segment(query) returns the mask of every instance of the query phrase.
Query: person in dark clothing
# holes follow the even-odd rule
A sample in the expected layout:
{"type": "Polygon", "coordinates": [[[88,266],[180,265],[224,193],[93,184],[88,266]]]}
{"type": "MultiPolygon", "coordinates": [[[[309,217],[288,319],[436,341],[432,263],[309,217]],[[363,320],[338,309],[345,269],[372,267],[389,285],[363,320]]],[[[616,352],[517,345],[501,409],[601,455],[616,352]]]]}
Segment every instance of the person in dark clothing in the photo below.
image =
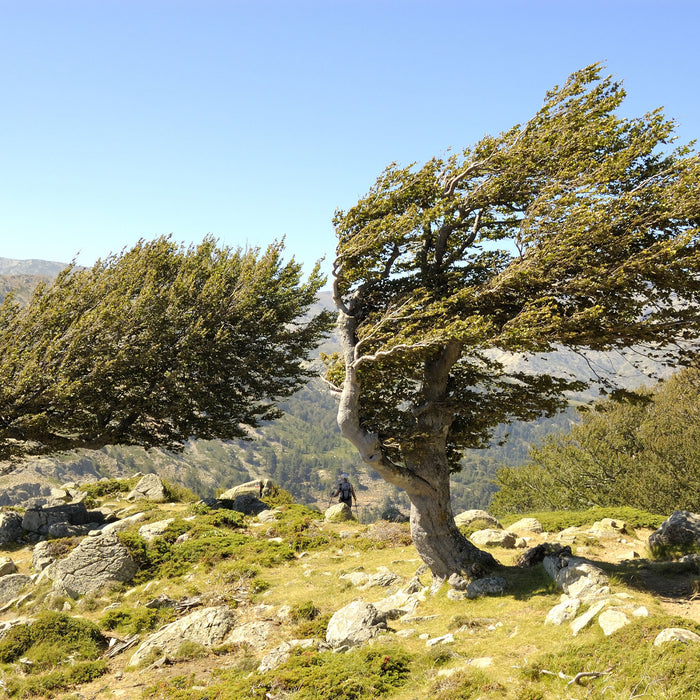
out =
{"type": "Polygon", "coordinates": [[[357,506],[357,498],[352,484],[349,482],[347,474],[342,474],[341,479],[332,495],[339,498],[338,503],[345,503],[348,507],[352,507],[352,501],[354,501],[357,506]]]}

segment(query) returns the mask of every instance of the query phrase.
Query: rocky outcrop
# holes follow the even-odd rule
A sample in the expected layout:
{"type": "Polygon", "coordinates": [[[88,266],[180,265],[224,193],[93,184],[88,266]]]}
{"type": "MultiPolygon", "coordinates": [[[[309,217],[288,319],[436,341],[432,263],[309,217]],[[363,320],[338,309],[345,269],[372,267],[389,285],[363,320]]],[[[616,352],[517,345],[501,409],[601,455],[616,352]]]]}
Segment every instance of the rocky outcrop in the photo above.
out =
{"type": "Polygon", "coordinates": [[[46,570],[48,577],[52,579],[56,590],[76,598],[81,595],[96,592],[118,583],[127,582],[133,578],[138,569],[137,565],[115,534],[99,534],[84,538],[79,545],[64,558],[49,566],[46,570]]]}
{"type": "Polygon", "coordinates": [[[211,647],[223,642],[226,636],[234,626],[236,618],[232,610],[226,606],[214,606],[200,609],[178,620],[167,625],[151,636],[136,649],[129,662],[131,666],[136,666],[142,663],[152,651],[156,651],[167,656],[174,656],[183,641],[190,641],[206,647],[211,647]]]}
{"type": "Polygon", "coordinates": [[[543,565],[548,574],[552,577],[558,586],[570,597],[576,597],[585,602],[603,593],[609,593],[608,583],[609,579],[602,570],[586,560],[574,557],[545,557],[543,565]]]}
{"type": "Polygon", "coordinates": [[[655,532],[651,534],[648,541],[650,548],[654,548],[695,545],[700,545],[700,514],[694,513],[687,511],[675,511],[655,532]]]}
{"type": "Polygon", "coordinates": [[[9,544],[19,541],[24,536],[25,532],[22,528],[22,517],[19,513],[12,511],[0,513],[0,547],[9,544]]]}
{"type": "Polygon", "coordinates": [[[30,577],[22,574],[14,573],[16,574],[10,574],[0,577],[0,605],[3,605],[16,598],[19,594],[31,581],[30,577]]]}
{"type": "Polygon", "coordinates": [[[472,533],[469,538],[477,547],[492,547],[515,548],[517,538],[514,533],[507,530],[497,529],[484,529],[472,533]]]}
{"type": "Polygon", "coordinates": [[[283,642],[262,658],[258,671],[264,673],[275,669],[286,662],[295,648],[308,649],[312,649],[322,651],[330,648],[327,644],[315,639],[294,639],[283,642]]]}
{"type": "Polygon", "coordinates": [[[661,646],[665,644],[673,642],[686,644],[691,643],[700,643],[700,635],[697,634],[689,630],[681,628],[668,628],[661,631],[654,640],[654,646],[661,646]]]}
{"type": "Polygon", "coordinates": [[[573,555],[570,545],[562,545],[558,543],[552,543],[544,542],[525,551],[519,558],[517,562],[517,566],[522,567],[531,567],[536,565],[542,563],[545,557],[572,557],[573,555]]]}
{"type": "Polygon", "coordinates": [[[103,525],[106,518],[101,511],[88,511],[83,502],[52,506],[27,508],[22,519],[21,527],[26,532],[55,538],[82,535],[103,525]]]}
{"type": "Polygon", "coordinates": [[[154,502],[163,502],[167,500],[166,490],[162,481],[156,474],[145,474],[139,481],[131,492],[126,497],[128,501],[147,500],[154,502]]]}
{"type": "Polygon", "coordinates": [[[226,491],[219,495],[219,500],[234,500],[238,496],[246,494],[255,496],[257,498],[262,498],[274,495],[277,490],[276,484],[270,479],[258,479],[238,485],[226,491]]]}
{"type": "Polygon", "coordinates": [[[379,611],[373,604],[360,601],[355,601],[337,611],[331,618],[328,624],[326,634],[326,642],[334,648],[351,647],[363,644],[372,638],[386,631],[387,627],[386,620],[386,614],[379,611]]]}
{"type": "Polygon", "coordinates": [[[7,576],[7,575],[17,573],[17,566],[11,558],[3,555],[0,559],[0,577],[7,576]]]}
{"type": "Polygon", "coordinates": [[[146,524],[139,528],[138,533],[142,538],[148,542],[152,542],[155,538],[163,535],[170,524],[174,522],[174,517],[146,524]]]}

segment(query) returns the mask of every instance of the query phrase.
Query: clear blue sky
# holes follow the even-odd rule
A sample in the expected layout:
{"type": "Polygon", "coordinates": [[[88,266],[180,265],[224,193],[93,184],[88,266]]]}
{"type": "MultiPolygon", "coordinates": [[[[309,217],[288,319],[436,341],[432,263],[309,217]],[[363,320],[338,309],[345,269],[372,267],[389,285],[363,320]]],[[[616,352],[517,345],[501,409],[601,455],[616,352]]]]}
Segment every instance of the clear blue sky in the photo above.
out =
{"type": "Polygon", "coordinates": [[[625,110],[636,115],[662,105],[678,122],[681,141],[700,136],[699,48],[700,3],[695,0],[516,1],[426,0],[0,0],[0,257],[80,262],[87,265],[138,240],[172,232],[175,241],[197,241],[210,232],[227,245],[265,245],[285,235],[288,253],[309,264],[325,254],[329,271],[335,244],[331,220],[335,207],[347,208],[365,193],[386,164],[420,162],[526,120],[540,105],[545,91],[588,63],[604,61],[609,72],[624,80],[629,95],[625,110]]]}

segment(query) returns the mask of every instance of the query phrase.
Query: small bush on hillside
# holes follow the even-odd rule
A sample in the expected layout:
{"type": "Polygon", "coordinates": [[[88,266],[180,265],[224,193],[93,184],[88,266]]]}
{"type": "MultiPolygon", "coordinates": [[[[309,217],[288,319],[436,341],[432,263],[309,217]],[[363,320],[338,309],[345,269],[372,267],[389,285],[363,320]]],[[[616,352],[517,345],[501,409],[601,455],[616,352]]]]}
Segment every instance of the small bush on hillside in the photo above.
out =
{"type": "Polygon", "coordinates": [[[430,690],[430,696],[432,700],[467,700],[471,698],[480,698],[487,697],[492,698],[503,697],[507,695],[506,688],[498,683],[492,682],[481,670],[475,669],[470,671],[458,671],[451,675],[442,677],[433,683],[430,690]]]}
{"type": "MultiPolygon", "coordinates": [[[[369,540],[370,546],[377,548],[382,548],[404,546],[412,545],[412,541],[408,523],[397,523],[386,521],[378,521],[369,527],[364,535],[363,539],[369,540]]],[[[356,545],[362,544],[358,541],[356,545]]]]}
{"type": "Polygon", "coordinates": [[[161,479],[164,488],[165,498],[170,502],[195,503],[200,500],[199,496],[189,489],[179,484],[161,479]]]}
{"type": "Polygon", "coordinates": [[[504,516],[501,520],[502,526],[507,527],[523,517],[535,517],[542,525],[544,530],[550,532],[557,532],[570,527],[581,527],[590,525],[605,518],[609,518],[625,521],[628,528],[645,528],[656,529],[667,517],[628,507],[594,507],[586,510],[572,511],[548,511],[504,516]]]}
{"type": "Polygon", "coordinates": [[[101,498],[107,496],[112,496],[121,493],[128,493],[133,489],[138,481],[137,477],[127,479],[113,479],[106,481],[101,481],[79,485],[79,489],[86,493],[87,497],[94,499],[101,498]]]}
{"type": "Polygon", "coordinates": [[[121,607],[107,611],[99,620],[100,627],[109,630],[115,630],[120,633],[129,635],[152,630],[175,619],[175,611],[171,608],[148,608],[142,606],[134,608],[121,607]]]}
{"type": "Polygon", "coordinates": [[[109,670],[106,661],[102,660],[79,662],[62,669],[58,669],[41,675],[28,677],[12,676],[5,681],[5,691],[8,697],[19,697],[23,698],[35,696],[46,698],[54,697],[57,692],[67,690],[79,685],[90,682],[105,674],[109,670]]]}

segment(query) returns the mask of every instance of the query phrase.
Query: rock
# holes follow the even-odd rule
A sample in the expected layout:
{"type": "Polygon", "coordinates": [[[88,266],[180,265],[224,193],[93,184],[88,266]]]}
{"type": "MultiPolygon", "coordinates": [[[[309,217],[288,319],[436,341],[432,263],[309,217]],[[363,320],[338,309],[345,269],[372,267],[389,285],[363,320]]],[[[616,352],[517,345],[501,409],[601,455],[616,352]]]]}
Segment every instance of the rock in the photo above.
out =
{"type": "Polygon", "coordinates": [[[622,534],[626,529],[626,524],[624,521],[610,518],[603,518],[603,519],[594,523],[587,531],[590,534],[596,536],[614,535],[616,536],[622,534]]]}
{"type": "Polygon", "coordinates": [[[357,587],[366,583],[369,579],[369,574],[359,571],[355,571],[345,574],[341,574],[339,577],[340,579],[349,581],[352,585],[357,587]]]}
{"type": "Polygon", "coordinates": [[[338,611],[331,617],[327,627],[326,642],[334,648],[345,646],[352,647],[363,643],[387,630],[385,614],[380,612],[373,604],[360,601],[354,601],[338,611]]]}
{"type": "Polygon", "coordinates": [[[585,612],[570,623],[570,627],[574,636],[578,634],[582,630],[595,618],[606,605],[606,601],[600,601],[592,606],[585,612]]]}
{"type": "Polygon", "coordinates": [[[3,555],[0,559],[0,578],[8,575],[17,573],[18,570],[16,565],[11,558],[3,555]]]}
{"type": "Polygon", "coordinates": [[[14,511],[7,511],[0,514],[0,546],[11,544],[17,542],[24,536],[25,532],[22,527],[22,516],[18,513],[14,511]]]}
{"type": "Polygon", "coordinates": [[[352,513],[351,507],[344,503],[338,503],[328,508],[325,512],[325,520],[328,522],[342,522],[355,519],[352,513]]]}
{"type": "Polygon", "coordinates": [[[397,508],[393,506],[389,506],[382,511],[378,519],[389,522],[400,523],[405,523],[410,521],[410,517],[406,514],[402,512],[397,508]]]}
{"type": "Polygon", "coordinates": [[[27,584],[31,582],[30,577],[22,574],[9,574],[4,576],[0,577],[0,605],[7,603],[17,597],[27,584]]]}
{"type": "Polygon", "coordinates": [[[171,656],[175,655],[183,641],[191,641],[206,647],[211,647],[222,643],[235,624],[235,616],[232,610],[226,606],[217,606],[199,609],[180,619],[167,625],[151,636],[139,646],[130,659],[129,665],[135,666],[141,663],[152,650],[156,650],[160,653],[171,656]]]}
{"type": "Polygon", "coordinates": [[[426,642],[426,646],[431,647],[440,644],[454,643],[454,636],[451,632],[446,634],[435,638],[428,639],[426,642]]]}
{"type": "Polygon", "coordinates": [[[152,542],[157,537],[161,536],[167,529],[170,524],[175,521],[173,517],[166,519],[146,524],[141,526],[138,531],[139,536],[148,542],[152,542]]]}
{"type": "Polygon", "coordinates": [[[274,670],[284,663],[289,659],[291,652],[294,648],[311,649],[328,649],[328,646],[316,639],[293,639],[282,643],[272,651],[262,658],[258,671],[264,673],[274,670]]]}
{"type": "Polygon", "coordinates": [[[598,618],[598,623],[606,636],[609,636],[615,632],[629,624],[631,621],[624,612],[616,610],[608,610],[602,611],[598,618]]]}
{"type": "Polygon", "coordinates": [[[607,589],[609,579],[601,569],[585,560],[574,557],[554,557],[548,556],[543,561],[543,566],[547,572],[569,597],[580,597],[583,601],[604,593],[603,589],[607,589]]]}
{"type": "Polygon", "coordinates": [[[700,514],[692,513],[688,511],[675,511],[655,532],[651,534],[648,541],[650,548],[670,546],[682,546],[696,544],[700,544],[700,514]]]}
{"type": "Polygon", "coordinates": [[[479,509],[463,511],[454,517],[455,524],[459,527],[467,526],[476,520],[483,521],[494,529],[502,529],[499,521],[487,512],[479,509]]]}
{"type": "Polygon", "coordinates": [[[539,533],[543,532],[543,528],[540,522],[535,518],[522,518],[506,528],[508,531],[515,532],[526,532],[539,533]]]}
{"type": "Polygon", "coordinates": [[[568,621],[574,619],[581,605],[581,600],[578,598],[567,598],[551,609],[545,619],[545,624],[550,624],[559,626],[568,621]]]}
{"type": "Polygon", "coordinates": [[[468,600],[486,596],[493,596],[503,594],[507,586],[507,582],[505,578],[497,576],[472,580],[465,589],[465,596],[468,600]]]}
{"type": "Polygon", "coordinates": [[[471,534],[469,538],[476,546],[481,547],[499,546],[506,548],[514,548],[517,539],[516,535],[512,532],[506,530],[488,529],[477,531],[471,534]]]}
{"type": "Polygon", "coordinates": [[[558,557],[573,556],[570,546],[565,546],[558,543],[552,543],[546,542],[529,549],[520,556],[517,562],[517,566],[522,567],[530,567],[542,563],[545,557],[558,557]]]}
{"type": "Polygon", "coordinates": [[[269,507],[255,495],[247,493],[243,493],[236,496],[231,503],[231,509],[242,513],[246,515],[257,515],[267,509],[269,507]]]}
{"type": "Polygon", "coordinates": [[[236,627],[226,639],[227,643],[244,643],[256,651],[263,651],[268,645],[268,639],[277,631],[278,627],[275,623],[265,620],[259,620],[246,623],[236,627]]]}
{"type": "Polygon", "coordinates": [[[218,496],[218,500],[235,500],[236,497],[245,494],[252,495],[258,498],[274,495],[277,490],[276,484],[271,479],[258,479],[241,484],[229,489],[218,496]]]}
{"type": "Polygon", "coordinates": [[[376,574],[370,575],[362,587],[363,588],[380,587],[387,587],[395,583],[401,579],[396,573],[390,571],[387,567],[379,566],[376,574]]]}
{"type": "Polygon", "coordinates": [[[428,588],[419,584],[417,588],[412,580],[409,584],[392,595],[375,602],[374,605],[380,613],[384,613],[388,619],[394,619],[397,611],[401,615],[411,614],[421,602],[424,602],[427,594],[428,588]]]}
{"type": "Polygon", "coordinates": [[[671,642],[678,642],[686,644],[691,643],[696,643],[700,642],[700,635],[697,634],[689,630],[681,628],[666,628],[658,634],[654,641],[654,646],[659,646],[671,642]]]}
{"type": "Polygon", "coordinates": [[[138,569],[137,565],[114,533],[84,538],[77,547],[64,558],[54,563],[47,570],[49,576],[54,582],[54,589],[65,592],[72,597],[99,591],[116,583],[131,581],[138,569]]]}
{"type": "Polygon", "coordinates": [[[268,523],[273,523],[277,521],[278,511],[269,509],[266,509],[257,514],[257,518],[259,522],[268,523]]]}
{"type": "Polygon", "coordinates": [[[649,613],[648,609],[644,606],[640,606],[640,607],[634,610],[632,614],[635,617],[649,617],[649,613]]]}
{"type": "Polygon", "coordinates": [[[83,502],[49,506],[37,506],[26,509],[22,521],[22,528],[27,532],[50,536],[54,538],[86,534],[89,530],[100,526],[104,521],[104,515],[99,511],[88,511],[83,502]]]}
{"type": "Polygon", "coordinates": [[[147,514],[144,512],[139,512],[121,519],[111,522],[104,526],[100,530],[95,533],[97,536],[102,535],[104,536],[113,534],[124,530],[145,518],[147,514]]]}
{"type": "Polygon", "coordinates": [[[143,476],[139,481],[131,492],[127,495],[126,499],[132,501],[145,499],[155,502],[164,502],[167,498],[164,485],[162,481],[158,475],[151,473],[143,476]]]}

